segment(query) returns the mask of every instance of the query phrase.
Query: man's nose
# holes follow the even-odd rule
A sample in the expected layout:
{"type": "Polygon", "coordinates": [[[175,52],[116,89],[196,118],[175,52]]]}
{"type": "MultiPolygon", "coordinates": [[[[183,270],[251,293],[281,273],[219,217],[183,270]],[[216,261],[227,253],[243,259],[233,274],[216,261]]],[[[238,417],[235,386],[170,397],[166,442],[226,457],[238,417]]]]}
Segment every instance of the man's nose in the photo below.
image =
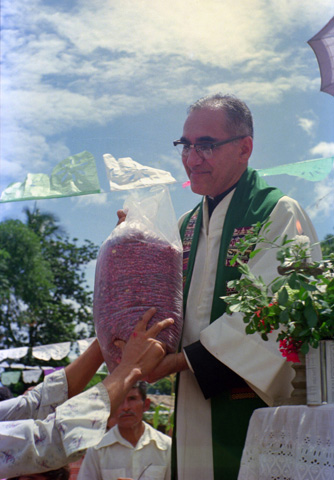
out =
{"type": "Polygon", "coordinates": [[[199,153],[197,152],[195,148],[191,148],[189,152],[188,156],[186,159],[186,164],[190,167],[198,165],[202,163],[203,161],[203,159],[199,153]]]}

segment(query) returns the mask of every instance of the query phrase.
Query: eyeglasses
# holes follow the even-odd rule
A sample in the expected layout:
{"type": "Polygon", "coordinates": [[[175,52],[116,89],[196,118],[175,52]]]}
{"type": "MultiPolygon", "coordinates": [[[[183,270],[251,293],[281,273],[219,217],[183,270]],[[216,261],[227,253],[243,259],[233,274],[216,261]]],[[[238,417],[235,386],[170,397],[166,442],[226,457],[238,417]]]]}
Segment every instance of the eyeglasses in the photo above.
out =
{"type": "Polygon", "coordinates": [[[192,148],[195,149],[198,154],[201,158],[206,160],[211,158],[213,153],[213,149],[228,143],[247,137],[247,135],[242,135],[244,136],[239,136],[233,137],[229,139],[214,143],[210,144],[206,143],[198,144],[194,144],[184,143],[183,141],[179,140],[174,141],[173,144],[177,149],[181,156],[185,158],[188,157],[192,148]]]}

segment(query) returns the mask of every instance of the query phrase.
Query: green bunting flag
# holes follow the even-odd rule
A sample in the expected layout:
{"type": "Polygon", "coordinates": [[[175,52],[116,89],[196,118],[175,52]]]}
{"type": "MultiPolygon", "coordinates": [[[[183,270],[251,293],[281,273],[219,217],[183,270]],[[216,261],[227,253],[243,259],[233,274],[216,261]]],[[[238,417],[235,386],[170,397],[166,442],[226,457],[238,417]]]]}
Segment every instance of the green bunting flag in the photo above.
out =
{"type": "Polygon", "coordinates": [[[330,157],[328,158],[323,158],[311,160],[288,164],[280,165],[275,167],[257,170],[260,176],[264,176],[286,174],[303,178],[309,181],[320,181],[326,178],[329,174],[333,166],[334,157],[330,157]]]}
{"type": "Polygon", "coordinates": [[[94,156],[89,152],[85,151],[68,157],[55,166],[50,176],[46,174],[40,173],[36,174],[28,173],[24,182],[15,182],[9,185],[2,193],[0,202],[9,202],[36,199],[42,199],[83,195],[101,192],[94,156]]]}
{"type": "MultiPolygon", "coordinates": [[[[101,193],[94,156],[89,152],[86,151],[67,157],[54,168],[50,176],[43,173],[32,174],[28,173],[24,182],[15,182],[9,185],[2,193],[0,203],[37,199],[42,199],[73,196],[101,193]]],[[[322,158],[281,165],[275,167],[257,170],[260,176],[265,176],[286,174],[314,182],[324,180],[332,170],[334,161],[334,156],[327,158],[322,158]]],[[[152,182],[157,171],[171,176],[158,181],[161,183],[170,183],[170,179],[174,180],[170,173],[140,165],[130,159],[119,159],[131,161],[127,168],[112,170],[107,168],[110,190],[137,188],[146,184],[134,184],[134,174],[138,175],[138,165],[150,179],[145,182],[152,182]]],[[[191,182],[185,182],[182,186],[186,186],[191,182]]]]}

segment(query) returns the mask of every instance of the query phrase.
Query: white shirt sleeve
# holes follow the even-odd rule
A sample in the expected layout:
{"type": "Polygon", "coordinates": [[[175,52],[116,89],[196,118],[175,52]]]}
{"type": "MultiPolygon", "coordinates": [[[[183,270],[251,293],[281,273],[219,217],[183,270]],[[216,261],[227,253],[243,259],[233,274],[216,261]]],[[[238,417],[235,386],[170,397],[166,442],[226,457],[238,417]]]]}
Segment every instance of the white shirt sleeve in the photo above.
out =
{"type": "Polygon", "coordinates": [[[110,410],[109,395],[103,384],[99,384],[89,390],[67,401],[62,405],[57,407],[54,412],[47,416],[44,421],[31,419],[0,422],[0,472],[5,477],[11,477],[26,474],[37,473],[59,468],[78,459],[86,449],[99,443],[105,433],[110,410]]]}
{"type": "Polygon", "coordinates": [[[56,407],[68,399],[68,389],[66,375],[63,368],[45,377],[44,381],[25,394],[15,398],[0,402],[0,421],[26,419],[43,419],[55,411],[56,407]]]}
{"type": "MultiPolygon", "coordinates": [[[[280,354],[276,340],[278,332],[271,334],[268,342],[262,341],[260,334],[246,335],[241,313],[230,315],[225,314],[200,332],[200,342],[209,352],[248,382],[249,384],[268,405],[272,405],[280,397],[286,398],[290,396],[292,388],[291,383],[294,374],[290,364],[280,354]]],[[[284,196],[279,201],[270,216],[271,225],[268,237],[272,239],[286,235],[291,239],[297,234],[296,220],[299,220],[304,235],[310,236],[311,245],[319,241],[311,221],[297,202],[288,197],[284,196]]],[[[277,269],[279,263],[276,259],[276,249],[272,248],[268,250],[263,250],[250,260],[248,264],[251,270],[256,276],[261,275],[265,282],[268,283],[278,276],[277,269]]],[[[317,261],[321,261],[321,252],[320,245],[316,244],[312,250],[312,258],[317,261]]]]}

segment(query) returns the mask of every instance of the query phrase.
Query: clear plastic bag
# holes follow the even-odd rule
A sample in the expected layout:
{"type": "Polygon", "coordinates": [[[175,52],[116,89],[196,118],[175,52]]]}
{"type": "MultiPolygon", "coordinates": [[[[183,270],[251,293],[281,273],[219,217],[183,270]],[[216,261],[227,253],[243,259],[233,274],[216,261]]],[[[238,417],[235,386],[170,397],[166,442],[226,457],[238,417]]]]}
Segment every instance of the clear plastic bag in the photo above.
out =
{"type": "Polygon", "coordinates": [[[110,372],[117,365],[121,351],[114,345],[114,341],[119,339],[127,341],[140,317],[152,306],[158,309],[150,323],[169,317],[174,318],[174,324],[160,333],[158,338],[166,344],[168,352],[175,352],[181,336],[182,324],[182,245],[173,208],[168,189],[164,187],[152,187],[149,191],[136,191],[128,197],[124,204],[124,208],[127,212],[126,220],[115,228],[101,246],[96,264],[94,295],[94,319],[96,331],[105,361],[110,372]]]}

